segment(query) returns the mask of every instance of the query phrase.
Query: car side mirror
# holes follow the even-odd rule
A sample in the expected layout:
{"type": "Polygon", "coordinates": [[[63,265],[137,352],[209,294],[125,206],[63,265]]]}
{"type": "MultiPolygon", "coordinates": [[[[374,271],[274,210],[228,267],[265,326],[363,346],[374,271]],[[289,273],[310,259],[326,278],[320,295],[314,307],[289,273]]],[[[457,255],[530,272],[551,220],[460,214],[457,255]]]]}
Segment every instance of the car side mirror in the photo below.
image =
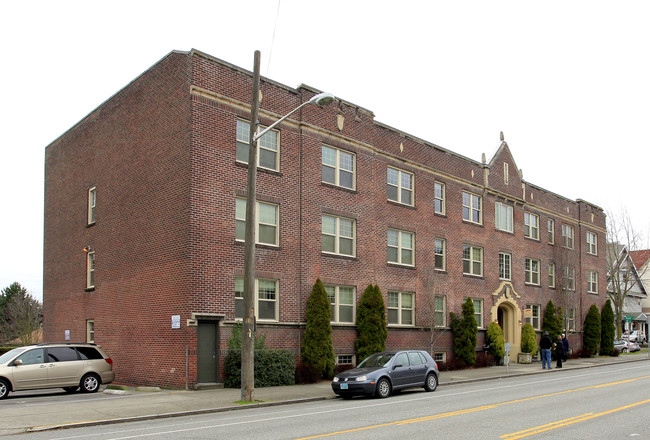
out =
{"type": "Polygon", "coordinates": [[[15,366],[19,366],[23,364],[23,361],[19,359],[17,360],[15,360],[14,363],[15,366]]]}
{"type": "Polygon", "coordinates": [[[393,366],[393,369],[395,369],[399,367],[403,367],[403,364],[397,364],[393,366]]]}

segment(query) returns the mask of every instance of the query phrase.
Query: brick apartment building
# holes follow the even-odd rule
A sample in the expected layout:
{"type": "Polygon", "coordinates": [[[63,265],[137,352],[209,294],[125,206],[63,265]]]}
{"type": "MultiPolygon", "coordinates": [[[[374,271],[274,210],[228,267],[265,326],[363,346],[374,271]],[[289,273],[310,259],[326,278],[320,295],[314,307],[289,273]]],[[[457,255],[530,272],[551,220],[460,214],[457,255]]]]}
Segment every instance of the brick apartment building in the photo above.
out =
{"type": "MultiPolygon", "coordinates": [[[[453,357],[449,312],[460,314],[463,300],[473,298],[480,331],[477,350],[482,350],[485,329],[492,320],[500,322],[513,357],[519,353],[521,325],[528,320],[539,330],[547,301],[563,307],[573,347],[580,346],[582,322],[592,303],[600,308],[606,299],[605,218],[602,209],[582,200],[573,201],[524,181],[504,140],[490,161],[478,162],[378,122],[371,111],[340,99],[328,107],[306,106],[261,139],[258,178],[258,243],[256,253],[257,331],[266,334],[266,346],[291,349],[298,358],[308,296],[317,277],[324,282],[333,303],[333,341],[338,363],[354,362],[355,308],[367,284],[378,284],[385,298],[389,328],[387,347],[427,348],[441,361],[453,357]]],[[[170,53],[45,148],[44,337],[46,341],[95,341],[113,357],[119,383],[176,387],[224,381],[223,364],[233,323],[242,313],[247,148],[252,84],[252,73],[195,50],[170,53]]],[[[296,89],[263,78],[260,120],[266,127],[319,92],[304,85],[296,89]]]]}

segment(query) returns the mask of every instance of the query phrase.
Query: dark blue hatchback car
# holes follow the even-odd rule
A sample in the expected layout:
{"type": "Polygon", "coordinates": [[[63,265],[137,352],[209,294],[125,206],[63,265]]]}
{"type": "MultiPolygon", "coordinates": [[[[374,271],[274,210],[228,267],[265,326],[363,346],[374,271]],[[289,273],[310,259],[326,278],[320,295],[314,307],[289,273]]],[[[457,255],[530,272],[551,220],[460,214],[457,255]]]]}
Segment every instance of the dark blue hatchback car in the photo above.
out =
{"type": "Polygon", "coordinates": [[[393,391],[407,388],[422,387],[427,391],[433,391],[437,388],[439,373],[437,364],[426,351],[418,350],[404,350],[376,353],[363,360],[357,367],[338,374],[334,377],[331,385],[334,393],[344,398],[350,398],[355,395],[363,394],[376,396],[382,398],[388,397],[393,391]]]}

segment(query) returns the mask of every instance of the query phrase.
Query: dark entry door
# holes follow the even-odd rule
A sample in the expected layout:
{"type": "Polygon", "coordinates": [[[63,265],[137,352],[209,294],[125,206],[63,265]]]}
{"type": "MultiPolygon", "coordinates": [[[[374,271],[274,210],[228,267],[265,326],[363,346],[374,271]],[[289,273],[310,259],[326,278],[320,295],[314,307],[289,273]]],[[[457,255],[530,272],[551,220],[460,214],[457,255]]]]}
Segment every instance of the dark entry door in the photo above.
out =
{"type": "Polygon", "coordinates": [[[209,321],[198,321],[198,328],[197,377],[197,383],[216,383],[218,375],[217,348],[217,323],[209,321]]]}

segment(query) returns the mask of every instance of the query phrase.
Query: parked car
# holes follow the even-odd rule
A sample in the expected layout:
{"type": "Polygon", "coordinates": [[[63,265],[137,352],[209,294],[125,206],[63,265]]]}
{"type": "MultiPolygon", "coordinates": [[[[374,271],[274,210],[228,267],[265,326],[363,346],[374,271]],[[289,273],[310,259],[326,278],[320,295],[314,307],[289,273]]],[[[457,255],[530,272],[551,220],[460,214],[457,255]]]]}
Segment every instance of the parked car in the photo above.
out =
{"type": "Polygon", "coordinates": [[[80,343],[48,343],[21,347],[11,350],[0,357],[0,399],[6,398],[9,392],[35,389],[56,388],[60,387],[69,392],[74,392],[80,388],[84,392],[90,393],[97,392],[102,384],[108,384],[114,380],[113,361],[96,344],[80,343]]]}
{"type": "Polygon", "coordinates": [[[637,349],[636,352],[639,349],[638,344],[631,342],[626,339],[615,339],[614,342],[614,348],[618,351],[622,353],[627,353],[632,351],[632,347],[631,346],[632,344],[636,345],[637,349]]]}
{"type": "Polygon", "coordinates": [[[636,330],[635,330],[630,333],[623,336],[631,342],[636,342],[640,344],[644,343],[645,341],[645,335],[636,330]]]}
{"type": "Polygon", "coordinates": [[[629,352],[633,352],[640,351],[640,347],[638,343],[631,341],[630,342],[629,340],[628,345],[629,352]]]}
{"type": "Polygon", "coordinates": [[[365,394],[370,395],[375,395],[380,398],[388,397],[394,391],[407,388],[421,387],[430,392],[437,388],[439,375],[437,364],[426,351],[418,350],[405,350],[401,351],[390,351],[372,354],[361,362],[357,367],[338,374],[334,377],[331,385],[334,393],[344,398],[350,398],[355,395],[365,394]]]}

